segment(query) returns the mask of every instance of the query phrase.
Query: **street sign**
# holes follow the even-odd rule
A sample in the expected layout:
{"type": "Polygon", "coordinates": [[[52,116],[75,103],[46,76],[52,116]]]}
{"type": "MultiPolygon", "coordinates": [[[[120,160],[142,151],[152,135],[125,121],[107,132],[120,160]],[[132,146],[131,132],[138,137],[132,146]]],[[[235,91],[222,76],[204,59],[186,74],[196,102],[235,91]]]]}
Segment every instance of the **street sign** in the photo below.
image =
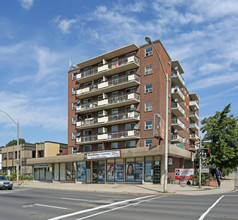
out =
{"type": "Polygon", "coordinates": [[[209,173],[209,168],[202,168],[201,171],[203,173],[209,173]]]}

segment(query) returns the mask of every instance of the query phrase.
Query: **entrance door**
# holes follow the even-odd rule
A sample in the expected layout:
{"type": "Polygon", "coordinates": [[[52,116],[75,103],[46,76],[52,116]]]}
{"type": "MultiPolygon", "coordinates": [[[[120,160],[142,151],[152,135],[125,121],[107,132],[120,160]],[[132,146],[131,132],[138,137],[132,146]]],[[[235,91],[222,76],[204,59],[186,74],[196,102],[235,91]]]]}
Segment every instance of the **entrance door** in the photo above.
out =
{"type": "Polygon", "coordinates": [[[86,183],[91,183],[91,161],[87,161],[86,164],[86,183]]]}
{"type": "Polygon", "coordinates": [[[92,183],[98,183],[98,161],[93,161],[93,178],[92,183]]]}
{"type": "Polygon", "coordinates": [[[154,163],[153,169],[154,167],[153,172],[153,183],[156,184],[160,184],[160,178],[161,174],[160,165],[156,160],[154,163]]]}

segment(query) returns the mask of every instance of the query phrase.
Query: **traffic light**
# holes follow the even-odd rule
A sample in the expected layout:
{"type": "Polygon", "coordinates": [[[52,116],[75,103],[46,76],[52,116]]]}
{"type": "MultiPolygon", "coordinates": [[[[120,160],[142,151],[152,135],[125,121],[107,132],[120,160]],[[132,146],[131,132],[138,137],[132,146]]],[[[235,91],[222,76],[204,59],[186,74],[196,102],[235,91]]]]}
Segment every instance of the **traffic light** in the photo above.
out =
{"type": "Polygon", "coordinates": [[[206,156],[208,158],[210,158],[211,152],[211,150],[209,149],[207,149],[206,156]]]}

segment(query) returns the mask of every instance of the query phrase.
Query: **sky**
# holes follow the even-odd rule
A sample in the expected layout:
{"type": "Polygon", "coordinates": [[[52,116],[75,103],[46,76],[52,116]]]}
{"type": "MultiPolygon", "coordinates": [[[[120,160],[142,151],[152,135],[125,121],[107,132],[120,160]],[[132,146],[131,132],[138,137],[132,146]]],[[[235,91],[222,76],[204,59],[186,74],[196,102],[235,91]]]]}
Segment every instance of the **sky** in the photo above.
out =
{"type": "MultiPolygon", "coordinates": [[[[31,143],[49,141],[67,143],[67,79],[69,67],[69,59],[74,64],[133,43],[139,46],[145,44],[144,36],[150,36],[151,41],[160,39],[172,60],[179,60],[184,72],[183,77],[190,93],[196,93],[200,99],[200,107],[199,112],[200,120],[213,115],[231,102],[231,113],[238,116],[238,108],[238,0],[232,0],[165,0],[86,0],[0,0],[0,110],[7,112],[15,122],[20,122],[20,137],[31,143]]],[[[16,126],[4,113],[0,112],[0,146],[6,145],[11,139],[16,139],[17,131],[16,126]]]]}

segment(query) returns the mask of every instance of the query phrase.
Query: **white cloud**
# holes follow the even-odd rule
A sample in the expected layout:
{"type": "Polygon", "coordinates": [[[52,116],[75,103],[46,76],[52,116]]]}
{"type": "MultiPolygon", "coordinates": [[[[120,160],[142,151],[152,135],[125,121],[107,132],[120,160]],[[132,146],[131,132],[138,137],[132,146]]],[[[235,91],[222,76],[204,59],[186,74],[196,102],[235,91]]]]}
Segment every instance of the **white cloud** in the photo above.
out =
{"type": "Polygon", "coordinates": [[[28,10],[33,6],[34,0],[20,0],[20,3],[23,8],[28,10]]]}
{"type": "Polygon", "coordinates": [[[78,19],[72,19],[66,20],[68,19],[61,19],[61,16],[58,16],[55,20],[55,21],[58,25],[59,29],[65,34],[69,34],[70,32],[70,28],[71,30],[72,25],[78,21],[78,19]]]}

